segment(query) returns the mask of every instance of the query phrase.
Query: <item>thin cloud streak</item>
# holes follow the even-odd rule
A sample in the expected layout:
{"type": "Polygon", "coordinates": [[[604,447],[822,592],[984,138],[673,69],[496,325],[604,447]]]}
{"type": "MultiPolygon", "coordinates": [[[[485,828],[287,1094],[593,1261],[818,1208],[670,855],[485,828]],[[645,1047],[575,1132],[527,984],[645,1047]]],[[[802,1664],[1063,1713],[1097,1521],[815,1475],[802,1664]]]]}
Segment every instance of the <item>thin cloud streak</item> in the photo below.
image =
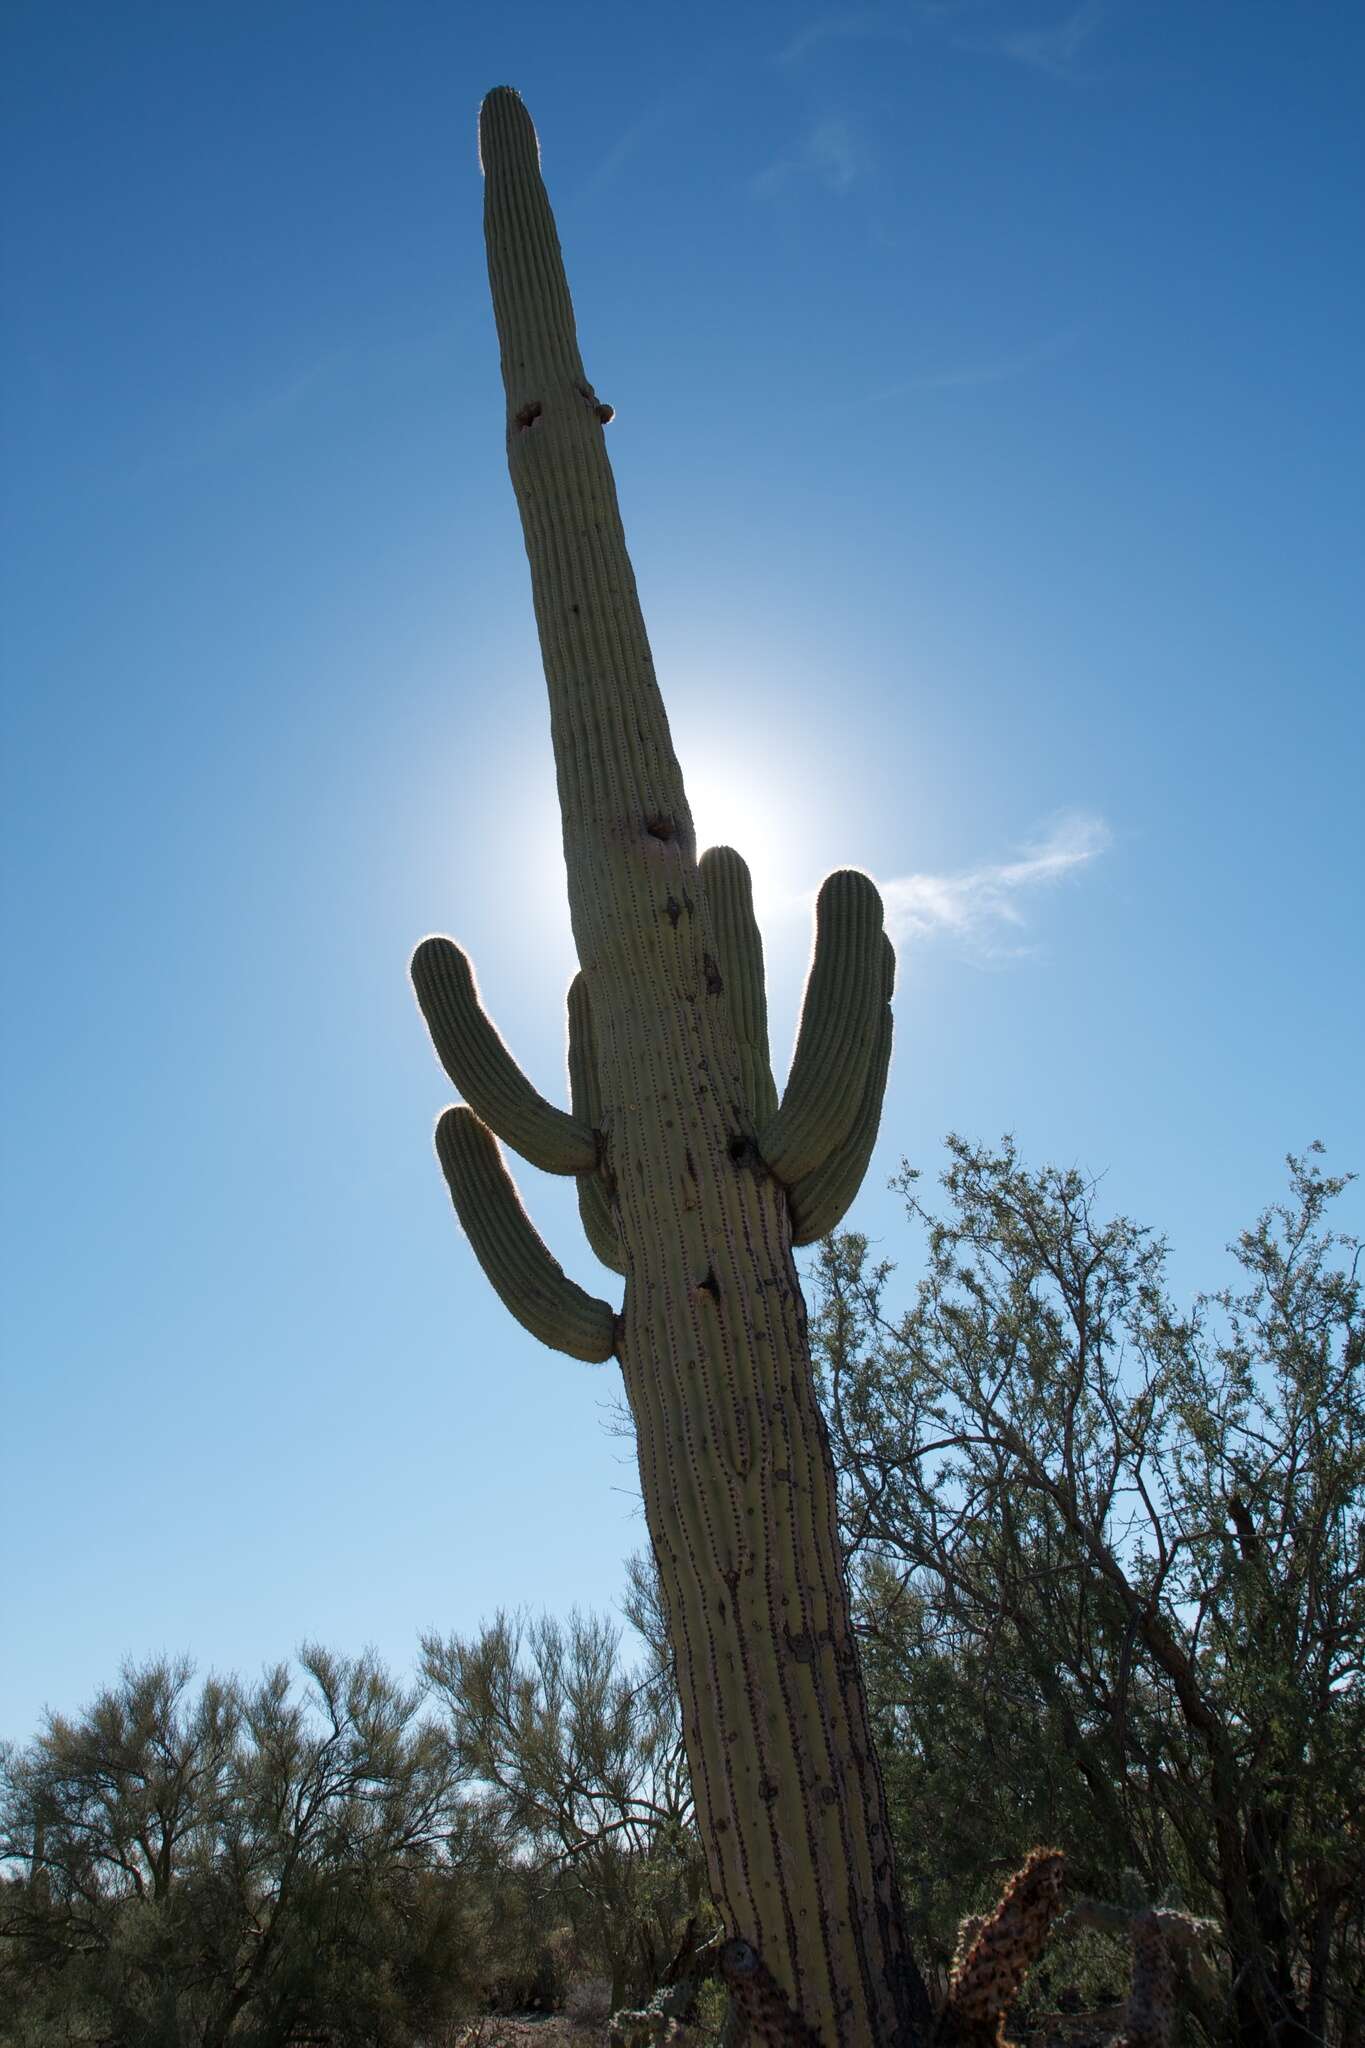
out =
{"type": "Polygon", "coordinates": [[[962,54],[1006,61],[1063,82],[1077,85],[1090,83],[1095,74],[1085,69],[1083,60],[1088,46],[1113,12],[1115,0],[1083,0],[1061,19],[1037,28],[984,29],[978,33],[964,34],[965,18],[986,11],[981,0],[919,0],[905,9],[870,8],[817,17],[793,35],[775,57],[779,68],[792,69],[823,47],[839,42],[878,42],[912,46],[920,31],[947,37],[950,47],[962,54]]]}
{"type": "Polygon", "coordinates": [[[673,120],[683,115],[698,104],[698,95],[692,87],[681,86],[664,95],[629,123],[592,169],[581,179],[574,200],[580,204],[596,198],[612,185],[639,150],[673,120]]]}
{"type": "Polygon", "coordinates": [[[1081,4],[1059,21],[1039,29],[1013,31],[978,37],[954,39],[954,46],[965,53],[1001,58],[1065,83],[1082,84],[1090,82],[1095,74],[1084,70],[1082,62],[1086,49],[1112,12],[1112,0],[1081,0],[1081,4]]]}
{"type": "Polygon", "coordinates": [[[290,376],[240,398],[223,401],[200,412],[186,424],[157,423],[155,447],[108,481],[108,488],[134,488],[229,462],[255,445],[268,442],[353,361],[353,351],[342,348],[331,350],[290,376]]]}
{"type": "Polygon", "coordinates": [[[1009,381],[1026,374],[1069,352],[1088,331],[1086,324],[1079,324],[1062,330],[1029,347],[1010,353],[913,375],[857,401],[858,407],[877,406],[918,391],[926,391],[981,388],[1009,381]]]}
{"type": "Polygon", "coordinates": [[[818,47],[833,41],[891,40],[908,44],[913,40],[913,30],[903,22],[890,18],[885,10],[871,9],[845,15],[832,15],[819,18],[798,32],[778,55],[777,63],[785,68],[797,64],[818,47]]]}
{"type": "Polygon", "coordinates": [[[888,929],[896,941],[949,937],[981,958],[996,960],[1028,954],[1030,946],[1005,936],[1027,928],[1029,899],[1088,868],[1112,844],[1112,834],[1104,820],[1091,813],[1072,812],[1061,815],[1015,859],[944,875],[917,873],[881,883],[888,929]]]}
{"type": "Polygon", "coordinates": [[[854,126],[842,116],[827,116],[814,123],[800,151],[775,160],[749,180],[750,197],[760,200],[773,199],[796,181],[812,178],[840,197],[848,193],[867,169],[867,152],[854,126]]]}
{"type": "Polygon", "coordinates": [[[869,41],[895,42],[908,46],[916,40],[916,28],[939,29],[961,20],[964,15],[979,10],[983,0],[911,0],[908,6],[903,3],[896,8],[870,8],[818,16],[797,32],[776,56],[781,67],[793,67],[817,49],[832,42],[869,41]]]}

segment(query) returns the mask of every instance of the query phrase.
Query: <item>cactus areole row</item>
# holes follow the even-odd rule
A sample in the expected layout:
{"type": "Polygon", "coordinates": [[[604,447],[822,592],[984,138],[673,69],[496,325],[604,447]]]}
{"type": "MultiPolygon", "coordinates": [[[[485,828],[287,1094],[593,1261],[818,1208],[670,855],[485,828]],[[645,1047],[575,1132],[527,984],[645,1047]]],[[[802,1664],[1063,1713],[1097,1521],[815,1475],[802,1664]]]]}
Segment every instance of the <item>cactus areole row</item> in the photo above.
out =
{"type": "Polygon", "coordinates": [[[699,1824],[724,1930],[757,1958],[799,2039],[866,2048],[921,2039],[928,2008],[899,1912],[886,1810],[840,1565],[833,1468],[817,1403],[793,1247],[832,1229],[856,1192],[874,1141],[890,1052],[893,957],[875,887],[856,871],[834,874],[819,892],[815,949],[790,1079],[779,1101],[769,1065],[762,953],[745,865],[731,849],[698,852],[623,536],[603,429],[611,416],[585,373],[533,123],[515,91],[490,92],[479,116],[488,259],[506,394],[508,459],[524,530],[549,699],[573,936],[581,968],[569,992],[570,1111],[551,1106],[521,1073],[483,1011],[468,960],[449,939],[427,938],[414,955],[413,980],[439,1056],[465,1102],[441,1116],[436,1146],[460,1220],[488,1278],[512,1313],[542,1340],[584,1360],[619,1359],[637,1432],[644,1507],[667,1601],[699,1824]],[[625,1280],[620,1311],[569,1281],[525,1217],[497,1140],[544,1169],[576,1176],[583,1223],[596,1256],[625,1280]]]}

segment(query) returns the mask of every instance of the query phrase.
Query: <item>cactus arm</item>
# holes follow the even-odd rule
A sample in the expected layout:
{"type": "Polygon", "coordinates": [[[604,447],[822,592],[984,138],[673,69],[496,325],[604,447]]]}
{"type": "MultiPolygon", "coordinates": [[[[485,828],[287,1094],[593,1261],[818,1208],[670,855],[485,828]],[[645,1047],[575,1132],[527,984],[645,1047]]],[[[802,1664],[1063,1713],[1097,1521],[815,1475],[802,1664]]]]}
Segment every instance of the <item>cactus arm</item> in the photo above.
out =
{"type": "Polygon", "coordinates": [[[459,1219],[489,1283],[519,1322],[545,1344],[590,1363],[604,1363],[615,1351],[615,1316],[608,1302],[588,1295],[565,1275],[527,1218],[493,1136],[472,1111],[462,1106],[446,1110],[436,1126],[436,1149],[459,1219]]]}
{"type": "Polygon", "coordinates": [[[756,1129],[762,1130],[777,1113],[778,1097],[770,1063],[762,939],[753,911],[751,879],[747,865],[734,849],[721,846],[708,849],[700,858],[699,870],[709,904],[723,989],[738,1043],[748,1114],[756,1129]]]}
{"type": "Polygon", "coordinates": [[[882,903],[874,884],[857,870],[841,870],[826,878],[817,898],[815,944],[792,1066],[779,1111],[759,1133],[759,1151],[768,1168],[789,1188],[824,1164],[846,1140],[858,1116],[883,1004],[882,903]]]}
{"type": "MultiPolygon", "coordinates": [[[[568,998],[568,1065],[572,1106],[575,1116],[595,1131],[601,1128],[602,1116],[590,1002],[584,978],[580,971],[571,982],[568,998]]],[[[611,1270],[623,1276],[625,1270],[605,1172],[599,1167],[578,1176],[577,1183],[580,1216],[593,1253],[611,1270]]]]}
{"type": "Polygon", "coordinates": [[[797,1181],[789,1190],[794,1245],[801,1247],[833,1232],[845,1215],[863,1180],[877,1136],[892,1048],[893,1028],[891,1001],[895,978],[895,951],[888,937],[882,933],[882,986],[884,999],[876,1027],[876,1036],[857,1114],[847,1137],[821,1165],[797,1181]]]}
{"type": "Polygon", "coordinates": [[[555,1107],[539,1094],[519,1068],[480,1003],[471,965],[465,953],[449,939],[431,936],[418,945],[411,964],[413,986],[436,1051],[447,1074],[483,1123],[537,1168],[556,1174],[582,1174],[596,1166],[597,1143],[591,1126],[555,1107]]]}

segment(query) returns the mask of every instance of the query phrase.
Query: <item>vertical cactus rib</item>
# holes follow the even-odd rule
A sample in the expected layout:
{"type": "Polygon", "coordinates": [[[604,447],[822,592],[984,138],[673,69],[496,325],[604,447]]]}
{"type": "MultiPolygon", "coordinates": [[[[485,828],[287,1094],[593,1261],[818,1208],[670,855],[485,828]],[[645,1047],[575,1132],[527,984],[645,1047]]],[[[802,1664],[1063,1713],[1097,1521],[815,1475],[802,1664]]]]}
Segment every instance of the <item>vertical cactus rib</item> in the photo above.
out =
{"type": "Polygon", "coordinates": [[[795,1245],[801,1247],[827,1235],[839,1225],[860,1188],[876,1141],[892,1049],[893,1023],[891,1000],[895,985],[896,955],[890,939],[883,932],[881,941],[883,1002],[876,1026],[876,1035],[855,1120],[847,1136],[826,1161],[788,1189],[795,1245]]]}
{"type": "Polygon", "coordinates": [[[428,937],[415,950],[410,969],[415,993],[443,1068],[480,1120],[528,1161],[548,1173],[583,1174],[596,1166],[596,1141],[591,1127],[554,1106],[538,1093],[519,1068],[480,1004],[471,964],[463,951],[446,937],[428,937]]]}
{"type": "Polygon", "coordinates": [[[436,1149],[461,1224],[490,1284],[518,1321],[543,1343],[589,1363],[603,1363],[614,1354],[616,1318],[608,1302],[590,1296],[566,1276],[528,1220],[491,1133],[468,1107],[447,1109],[436,1126],[436,1149]]]}
{"type": "Polygon", "coordinates": [[[822,1165],[848,1137],[859,1111],[883,1002],[882,902],[870,878],[855,870],[841,870],[826,879],[817,897],[815,945],[790,1074],[778,1113],[758,1135],[763,1161],[788,1188],[822,1165]]]}
{"type": "Polygon", "coordinates": [[[702,853],[699,870],[709,906],[723,991],[739,1048],[747,1111],[756,1131],[771,1123],[779,1104],[770,1061],[762,937],[753,910],[751,877],[746,863],[734,849],[719,845],[702,853]]]}
{"type": "MultiPolygon", "coordinates": [[[[568,1066],[572,1106],[575,1116],[595,1131],[599,1131],[602,1119],[590,1001],[582,972],[574,976],[568,995],[568,1066]]],[[[577,1184],[580,1217],[593,1253],[611,1270],[623,1276],[625,1269],[604,1172],[595,1164],[593,1171],[579,1174],[577,1184]]]]}

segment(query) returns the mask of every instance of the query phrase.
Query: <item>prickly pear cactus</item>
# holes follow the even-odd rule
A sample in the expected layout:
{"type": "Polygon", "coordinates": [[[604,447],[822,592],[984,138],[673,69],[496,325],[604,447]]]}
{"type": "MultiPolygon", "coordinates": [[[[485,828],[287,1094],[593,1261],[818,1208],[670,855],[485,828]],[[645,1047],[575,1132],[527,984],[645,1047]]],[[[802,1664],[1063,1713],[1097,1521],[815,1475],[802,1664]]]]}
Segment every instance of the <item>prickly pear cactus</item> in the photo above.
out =
{"type": "Polygon", "coordinates": [[[506,390],[508,461],[521,514],[549,696],[572,926],[581,971],[570,993],[571,1113],[550,1105],[521,1074],[483,1010],[468,961],[449,939],[426,939],[413,959],[413,980],[439,1056],[466,1103],[441,1117],[436,1144],[460,1220],[489,1279],[513,1314],[544,1341],[587,1361],[618,1357],[637,1430],[645,1511],[667,1598],[695,1797],[713,1892],[729,1934],[755,1956],[773,2005],[829,2048],[906,2042],[928,2009],[897,1905],[887,1821],[839,1561],[833,1469],[813,1390],[805,1314],[791,1248],[833,1228],[856,1191],[875,1136],[890,1050],[893,959],[875,887],[858,872],[834,874],[819,893],[815,948],[791,1078],[779,1102],[769,1064],[762,953],[745,864],[727,848],[699,858],[626,550],[603,432],[611,413],[585,375],[533,124],[515,92],[498,88],[484,102],[479,123],[489,267],[506,390]],[[620,1312],[569,1282],[526,1218],[496,1140],[545,1169],[575,1176],[592,1249],[625,1280],[620,1312]]]}

